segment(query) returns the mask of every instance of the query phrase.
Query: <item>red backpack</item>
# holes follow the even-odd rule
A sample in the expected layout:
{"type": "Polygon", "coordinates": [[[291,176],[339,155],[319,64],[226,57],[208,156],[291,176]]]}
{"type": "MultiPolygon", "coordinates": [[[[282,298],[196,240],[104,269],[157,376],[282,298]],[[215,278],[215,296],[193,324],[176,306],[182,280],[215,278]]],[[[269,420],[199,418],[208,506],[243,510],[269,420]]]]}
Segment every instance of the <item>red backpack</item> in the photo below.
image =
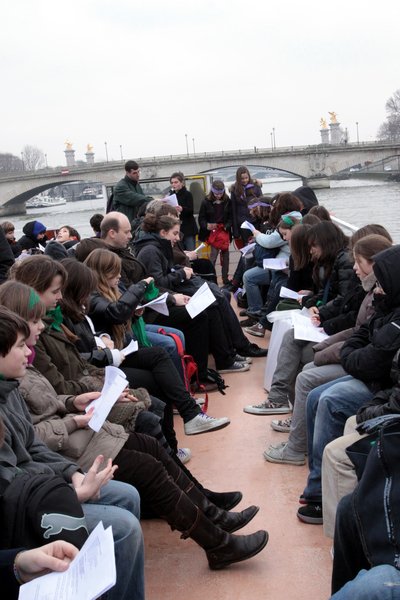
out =
{"type": "Polygon", "coordinates": [[[198,374],[198,367],[192,355],[186,354],[181,340],[179,336],[173,333],[166,332],[163,328],[159,328],[157,333],[169,336],[174,340],[178,354],[181,360],[184,379],[184,384],[188,392],[193,396],[195,395],[195,391],[200,390],[205,399],[205,403],[202,407],[202,412],[207,413],[208,405],[208,394],[205,389],[204,385],[200,384],[198,374]]]}

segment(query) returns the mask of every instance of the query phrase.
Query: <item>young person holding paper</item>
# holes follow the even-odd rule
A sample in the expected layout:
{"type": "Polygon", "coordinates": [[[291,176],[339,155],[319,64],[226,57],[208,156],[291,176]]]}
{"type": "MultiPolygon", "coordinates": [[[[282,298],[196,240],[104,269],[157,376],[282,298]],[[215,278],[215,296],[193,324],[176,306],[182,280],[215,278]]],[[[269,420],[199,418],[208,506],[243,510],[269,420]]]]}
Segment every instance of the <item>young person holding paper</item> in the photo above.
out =
{"type": "Polygon", "coordinates": [[[198,228],[194,216],[194,206],[192,193],[186,189],[184,175],[180,172],[174,172],[170,178],[170,183],[172,188],[170,194],[176,194],[181,223],[181,230],[183,234],[183,243],[185,250],[191,251],[195,249],[195,239],[198,232],[198,228]]]}
{"type": "MultiPolygon", "coordinates": [[[[28,470],[32,462],[32,472],[41,472],[40,465],[47,462],[68,481],[72,481],[79,497],[84,502],[97,493],[102,484],[113,476],[122,481],[137,485],[143,502],[174,528],[195,540],[206,552],[210,568],[218,569],[254,556],[264,548],[269,538],[265,530],[246,536],[233,536],[233,532],[243,527],[255,517],[259,507],[252,506],[239,513],[231,513],[217,508],[187,476],[154,439],[143,435],[126,433],[121,426],[105,424],[100,432],[96,433],[86,427],[92,415],[79,415],[67,412],[78,398],[57,396],[49,383],[32,367],[28,369],[28,358],[31,353],[28,346],[37,342],[38,332],[43,326],[39,318],[27,323],[6,308],[0,307],[0,370],[5,378],[22,378],[21,390],[36,424],[35,428],[43,441],[66,456],[73,453],[83,470],[91,465],[92,456],[96,454],[94,480],[90,488],[78,471],[78,467],[47,448],[34,436],[25,405],[15,385],[1,390],[0,412],[4,417],[8,435],[6,447],[0,450],[3,457],[2,464],[16,465],[14,477],[18,468],[28,470]],[[96,474],[100,463],[98,453],[101,448],[108,458],[106,468],[96,474]],[[16,341],[8,352],[6,347],[10,346],[9,334],[13,324],[16,329],[15,335],[16,341]],[[41,448],[45,456],[35,462],[41,448]],[[111,467],[111,458],[117,466],[111,467]]],[[[27,305],[23,306],[24,310],[39,311],[44,308],[33,289],[27,305]]],[[[84,398],[79,397],[79,405],[85,405],[84,398]]]]}

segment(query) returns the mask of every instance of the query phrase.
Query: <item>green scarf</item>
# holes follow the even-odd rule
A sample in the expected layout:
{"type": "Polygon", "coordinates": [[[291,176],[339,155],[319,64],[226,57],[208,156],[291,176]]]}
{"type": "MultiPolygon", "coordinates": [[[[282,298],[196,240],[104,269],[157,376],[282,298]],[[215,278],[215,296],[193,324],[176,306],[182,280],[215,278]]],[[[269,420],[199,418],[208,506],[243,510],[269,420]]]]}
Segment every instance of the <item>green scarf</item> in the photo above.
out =
{"type": "Polygon", "coordinates": [[[55,330],[56,331],[61,332],[63,331],[61,327],[61,325],[63,321],[63,317],[60,305],[57,305],[57,307],[46,312],[46,316],[50,317],[52,320],[51,325],[50,323],[50,328],[55,330]]]}
{"type": "MultiPolygon", "coordinates": [[[[145,327],[145,323],[143,318],[139,316],[132,325],[132,330],[137,341],[140,347],[151,347],[151,344],[147,337],[145,327]]],[[[144,300],[148,302],[156,298],[159,294],[159,289],[155,286],[154,281],[148,285],[144,294],[144,300]]]]}

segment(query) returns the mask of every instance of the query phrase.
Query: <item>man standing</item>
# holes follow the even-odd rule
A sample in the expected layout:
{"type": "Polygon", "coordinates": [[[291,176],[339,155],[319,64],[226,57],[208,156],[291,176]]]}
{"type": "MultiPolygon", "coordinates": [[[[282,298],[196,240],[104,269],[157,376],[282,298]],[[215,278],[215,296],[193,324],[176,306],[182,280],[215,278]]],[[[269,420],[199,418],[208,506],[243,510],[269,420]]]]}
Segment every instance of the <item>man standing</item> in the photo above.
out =
{"type": "Polygon", "coordinates": [[[140,175],[139,165],[134,160],[128,160],[125,164],[125,177],[116,184],[113,194],[113,209],[126,215],[130,222],[136,217],[139,207],[154,198],[145,195],[139,183],[140,175]]]}

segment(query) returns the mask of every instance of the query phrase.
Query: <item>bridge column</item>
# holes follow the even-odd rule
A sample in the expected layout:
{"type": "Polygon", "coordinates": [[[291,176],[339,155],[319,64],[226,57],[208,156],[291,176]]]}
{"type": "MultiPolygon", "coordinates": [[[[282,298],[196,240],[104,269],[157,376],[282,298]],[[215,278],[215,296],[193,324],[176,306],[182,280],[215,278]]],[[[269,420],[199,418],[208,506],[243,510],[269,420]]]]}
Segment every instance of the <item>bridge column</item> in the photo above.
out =
{"type": "Polygon", "coordinates": [[[0,206],[0,217],[3,217],[11,215],[17,215],[26,214],[26,210],[25,201],[20,201],[18,202],[8,203],[2,206],[0,206]]]}

